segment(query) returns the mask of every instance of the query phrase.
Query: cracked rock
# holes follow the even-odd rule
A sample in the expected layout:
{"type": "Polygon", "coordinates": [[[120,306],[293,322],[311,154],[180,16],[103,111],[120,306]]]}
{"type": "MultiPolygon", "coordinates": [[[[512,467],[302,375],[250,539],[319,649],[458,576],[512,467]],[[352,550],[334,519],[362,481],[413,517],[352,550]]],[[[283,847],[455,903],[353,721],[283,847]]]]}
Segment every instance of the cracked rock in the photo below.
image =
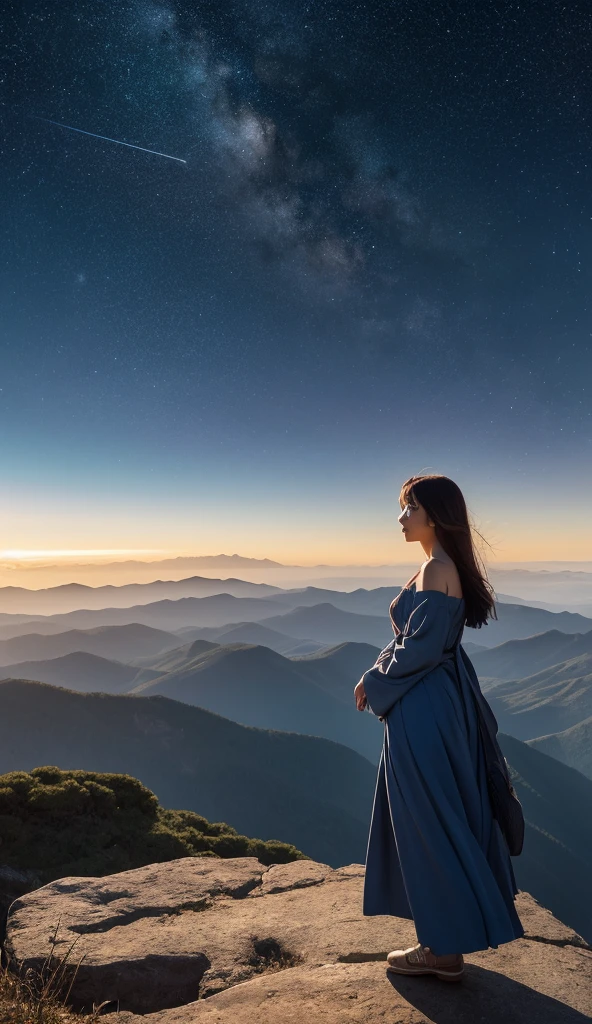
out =
{"type": "MultiPolygon", "coordinates": [[[[363,864],[335,869],[309,860],[266,868],[254,857],[223,859],[187,857],[98,878],[71,878],[58,880],[16,899],[9,909],[6,946],[16,965],[39,968],[52,948],[59,957],[75,942],[72,960],[80,964],[70,997],[75,1009],[87,1012],[104,1001],[120,1011],[112,1024],[124,1024],[135,1015],[147,1015],[153,1024],[195,1024],[202,1020],[224,1024],[301,1022],[308,1013],[315,1023],[344,1024],[350,1020],[371,1024],[383,1018],[411,1024],[430,1019],[437,1005],[415,1009],[406,1002],[407,985],[435,984],[441,994],[443,985],[436,978],[396,980],[385,974],[385,956],[392,948],[412,946],[417,941],[413,921],[387,916],[362,916],[363,864]],[[395,1016],[405,1003],[405,1015],[395,1016]]],[[[527,936],[499,948],[466,955],[467,971],[461,985],[489,985],[495,1003],[499,988],[524,1015],[537,1013],[545,1020],[581,1024],[584,1004],[592,1006],[592,951],[583,938],[558,920],[527,893],[520,892],[516,903],[527,936]],[[563,1017],[552,1001],[562,1000],[563,1017]],[[531,994],[528,998],[518,990],[525,985],[531,994]]],[[[462,1019],[488,1021],[475,1003],[474,1014],[462,1019]]],[[[506,1007],[497,1019],[513,1020],[506,1007]]]]}

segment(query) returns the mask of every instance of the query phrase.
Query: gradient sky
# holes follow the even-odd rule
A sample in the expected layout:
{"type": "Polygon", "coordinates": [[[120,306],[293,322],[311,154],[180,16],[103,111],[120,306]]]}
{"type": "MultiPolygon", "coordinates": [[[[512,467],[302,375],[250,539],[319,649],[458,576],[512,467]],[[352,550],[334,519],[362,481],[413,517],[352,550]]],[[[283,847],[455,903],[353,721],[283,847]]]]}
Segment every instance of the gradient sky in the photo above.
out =
{"type": "Polygon", "coordinates": [[[208,554],[223,551],[298,563],[414,561],[397,525],[399,484],[414,472],[443,472],[459,482],[478,527],[493,546],[492,560],[592,558],[591,254],[592,190],[590,42],[592,11],[589,3],[340,2],[218,0],[178,2],[8,0],[0,65],[3,135],[1,163],[0,548],[6,551],[69,549],[141,550],[208,554]],[[58,127],[40,117],[174,156],[185,164],[58,127]]]}

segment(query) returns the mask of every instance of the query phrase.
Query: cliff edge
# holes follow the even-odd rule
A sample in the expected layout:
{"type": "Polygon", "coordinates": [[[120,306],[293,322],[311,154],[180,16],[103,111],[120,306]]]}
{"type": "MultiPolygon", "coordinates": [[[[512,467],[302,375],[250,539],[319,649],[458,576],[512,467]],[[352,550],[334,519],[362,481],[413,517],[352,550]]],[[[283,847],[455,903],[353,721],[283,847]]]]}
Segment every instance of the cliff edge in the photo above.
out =
{"type": "Polygon", "coordinates": [[[386,972],[385,956],[390,949],[410,946],[417,942],[413,922],[393,917],[365,917],[361,914],[364,867],[358,863],[335,869],[307,859],[267,867],[254,858],[186,857],[106,876],[61,878],[16,899],[9,907],[5,947],[14,965],[39,969],[52,949],[59,958],[71,947],[70,962],[80,964],[70,999],[75,1009],[87,1011],[108,1000],[103,1012],[108,1024],[134,1024],[140,1014],[152,1024],[294,1024],[308,1019],[316,1024],[405,1024],[518,1021],[530,1018],[549,1024],[584,1024],[592,1006],[592,947],[523,891],[517,896],[517,908],[525,929],[525,937],[497,948],[465,955],[465,975],[458,984],[448,985],[434,977],[394,976],[386,972]]]}

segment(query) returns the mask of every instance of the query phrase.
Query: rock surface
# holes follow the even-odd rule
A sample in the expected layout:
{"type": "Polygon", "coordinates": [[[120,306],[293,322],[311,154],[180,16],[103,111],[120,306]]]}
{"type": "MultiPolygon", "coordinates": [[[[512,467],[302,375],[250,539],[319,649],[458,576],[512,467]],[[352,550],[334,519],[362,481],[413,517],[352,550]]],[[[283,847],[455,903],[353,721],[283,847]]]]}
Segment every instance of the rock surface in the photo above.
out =
{"type": "Polygon", "coordinates": [[[85,1010],[108,1000],[108,1024],[133,1024],[138,1014],[147,1015],[151,1024],[290,1024],[309,1019],[318,1024],[437,1022],[443,1024],[522,1020],[537,1015],[544,1024],[588,1022],[592,1001],[592,950],[585,940],[522,891],[516,903],[527,936],[494,949],[465,954],[465,975],[459,984],[449,985],[432,976],[416,978],[386,974],[386,952],[417,942],[413,922],[395,917],[364,917],[361,913],[364,866],[355,864],[335,869],[309,860],[266,868],[255,858],[218,859],[189,857],[98,878],[60,878],[13,901],[8,914],[6,948],[17,964],[39,969],[52,947],[58,957],[72,947],[70,962],[80,965],[70,997],[76,1009],[85,1010]]]}

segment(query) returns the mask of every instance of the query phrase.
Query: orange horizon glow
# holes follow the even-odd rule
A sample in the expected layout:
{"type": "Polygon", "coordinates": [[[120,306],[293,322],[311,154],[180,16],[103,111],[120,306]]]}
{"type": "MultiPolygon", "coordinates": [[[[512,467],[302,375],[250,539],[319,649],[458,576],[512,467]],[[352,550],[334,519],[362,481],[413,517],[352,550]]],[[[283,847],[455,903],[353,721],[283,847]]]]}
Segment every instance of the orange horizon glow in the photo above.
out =
{"type": "MultiPolygon", "coordinates": [[[[202,558],[214,562],[218,559],[225,562],[235,556],[220,549],[210,552],[163,548],[49,548],[45,549],[4,549],[0,554],[3,569],[10,570],[66,565],[69,561],[83,559],[96,565],[135,560],[148,564],[168,559],[185,558],[202,558]]],[[[369,568],[387,565],[414,564],[425,557],[419,544],[406,544],[397,537],[393,542],[392,535],[379,545],[368,546],[366,558],[361,555],[359,543],[355,545],[356,558],[351,557],[353,546],[347,545],[346,551],[336,545],[319,545],[316,554],[296,550],[275,552],[257,550],[249,551],[239,546],[238,558],[251,559],[255,562],[265,559],[284,565],[311,568],[319,565],[354,568],[369,568]]],[[[478,553],[486,563],[509,562],[545,562],[564,561],[583,562],[592,560],[592,545],[588,535],[585,539],[574,535],[558,544],[557,539],[531,535],[528,541],[524,538],[513,538],[514,544],[492,543],[492,550],[479,546],[478,553]]],[[[237,545],[232,545],[230,550],[236,552],[237,545]]]]}
{"type": "Polygon", "coordinates": [[[128,555],[151,554],[160,555],[166,557],[169,553],[167,549],[138,549],[115,548],[111,549],[50,549],[44,550],[32,549],[0,551],[0,558],[9,561],[35,561],[44,560],[48,558],[57,559],[76,557],[105,558],[115,555],[130,556],[128,555]]]}

